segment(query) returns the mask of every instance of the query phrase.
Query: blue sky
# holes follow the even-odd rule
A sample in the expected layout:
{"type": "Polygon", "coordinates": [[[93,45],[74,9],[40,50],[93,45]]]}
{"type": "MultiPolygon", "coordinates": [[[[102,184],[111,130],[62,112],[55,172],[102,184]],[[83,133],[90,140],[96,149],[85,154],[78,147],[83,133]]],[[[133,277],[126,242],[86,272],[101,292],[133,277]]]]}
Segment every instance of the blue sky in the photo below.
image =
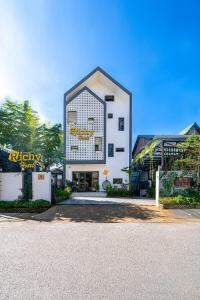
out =
{"type": "Polygon", "coordinates": [[[8,95],[17,100],[30,99],[32,105],[40,114],[43,120],[50,120],[54,122],[62,122],[63,95],[66,90],[97,66],[101,66],[117,80],[133,92],[133,139],[138,134],[149,134],[176,133],[194,121],[200,122],[200,1],[174,0],[163,1],[159,0],[134,0],[130,1],[122,0],[109,1],[101,0],[64,0],[55,1],[22,0],[18,1],[0,0],[0,102],[8,95]]]}

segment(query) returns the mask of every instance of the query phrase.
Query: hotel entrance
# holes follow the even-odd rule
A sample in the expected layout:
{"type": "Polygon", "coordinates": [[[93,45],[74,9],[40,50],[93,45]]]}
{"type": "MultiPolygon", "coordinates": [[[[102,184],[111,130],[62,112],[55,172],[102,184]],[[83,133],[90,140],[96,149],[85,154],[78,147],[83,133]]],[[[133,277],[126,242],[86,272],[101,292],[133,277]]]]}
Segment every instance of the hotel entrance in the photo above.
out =
{"type": "Polygon", "coordinates": [[[99,189],[99,172],[95,171],[90,171],[92,172],[72,172],[72,180],[78,192],[98,191],[99,189]]]}

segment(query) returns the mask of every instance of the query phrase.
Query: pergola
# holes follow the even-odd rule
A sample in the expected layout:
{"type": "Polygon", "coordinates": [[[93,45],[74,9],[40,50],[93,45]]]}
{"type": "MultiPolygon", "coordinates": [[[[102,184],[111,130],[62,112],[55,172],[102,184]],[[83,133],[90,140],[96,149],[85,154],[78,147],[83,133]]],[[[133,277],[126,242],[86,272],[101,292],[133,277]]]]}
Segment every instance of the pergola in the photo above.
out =
{"type": "Polygon", "coordinates": [[[151,169],[157,169],[160,165],[161,169],[166,170],[170,168],[172,162],[179,156],[183,153],[183,150],[177,147],[177,145],[183,142],[189,137],[188,135],[184,135],[180,136],[181,135],[174,136],[161,135],[157,136],[153,136],[155,137],[135,156],[133,163],[133,169],[136,171],[147,171],[151,169]]]}

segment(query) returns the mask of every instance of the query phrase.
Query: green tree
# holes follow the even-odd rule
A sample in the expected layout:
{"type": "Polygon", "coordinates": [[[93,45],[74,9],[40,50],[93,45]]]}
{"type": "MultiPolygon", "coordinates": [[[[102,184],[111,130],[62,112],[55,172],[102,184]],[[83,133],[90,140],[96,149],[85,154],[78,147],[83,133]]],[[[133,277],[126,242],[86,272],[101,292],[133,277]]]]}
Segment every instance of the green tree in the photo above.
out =
{"type": "Polygon", "coordinates": [[[59,164],[57,163],[63,162],[64,157],[63,154],[63,133],[60,124],[56,124],[52,126],[49,124],[41,124],[37,129],[37,139],[35,145],[35,151],[39,151],[42,155],[45,166],[47,168],[54,164],[59,164]]]}
{"type": "Polygon", "coordinates": [[[199,179],[200,171],[200,136],[190,136],[186,141],[177,146],[180,149],[182,149],[183,153],[180,158],[178,158],[175,162],[175,167],[177,167],[181,169],[188,169],[196,171],[197,177],[197,185],[199,188],[200,184],[200,177],[199,179]]]}
{"type": "Polygon", "coordinates": [[[28,151],[32,152],[36,151],[42,154],[43,161],[47,169],[53,164],[62,162],[63,158],[63,152],[62,148],[63,144],[63,133],[60,124],[56,124],[52,126],[50,123],[46,124],[42,124],[39,119],[38,113],[32,109],[28,101],[27,100],[22,103],[15,102],[8,98],[5,102],[0,108],[0,144],[12,149],[19,151],[28,152],[28,151]]]}

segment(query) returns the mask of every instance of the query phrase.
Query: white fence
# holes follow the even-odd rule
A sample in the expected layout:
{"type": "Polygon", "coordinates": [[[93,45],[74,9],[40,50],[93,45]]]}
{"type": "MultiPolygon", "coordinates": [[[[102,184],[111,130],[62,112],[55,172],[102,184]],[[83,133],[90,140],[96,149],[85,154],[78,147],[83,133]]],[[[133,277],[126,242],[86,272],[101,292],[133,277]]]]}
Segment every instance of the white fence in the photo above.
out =
{"type": "Polygon", "coordinates": [[[46,200],[50,202],[51,200],[51,173],[49,172],[33,172],[32,175],[32,198],[33,200],[42,199],[46,200]]]}
{"type": "Polygon", "coordinates": [[[12,173],[0,173],[0,200],[11,201],[20,199],[22,196],[22,173],[14,173],[10,172],[12,173]]]}
{"type": "MultiPolygon", "coordinates": [[[[21,199],[23,195],[23,174],[20,172],[16,173],[10,172],[6,173],[0,173],[0,200],[9,201],[21,199]]],[[[51,202],[51,173],[49,172],[33,172],[32,175],[32,200],[37,200],[42,199],[51,202]]]]}

